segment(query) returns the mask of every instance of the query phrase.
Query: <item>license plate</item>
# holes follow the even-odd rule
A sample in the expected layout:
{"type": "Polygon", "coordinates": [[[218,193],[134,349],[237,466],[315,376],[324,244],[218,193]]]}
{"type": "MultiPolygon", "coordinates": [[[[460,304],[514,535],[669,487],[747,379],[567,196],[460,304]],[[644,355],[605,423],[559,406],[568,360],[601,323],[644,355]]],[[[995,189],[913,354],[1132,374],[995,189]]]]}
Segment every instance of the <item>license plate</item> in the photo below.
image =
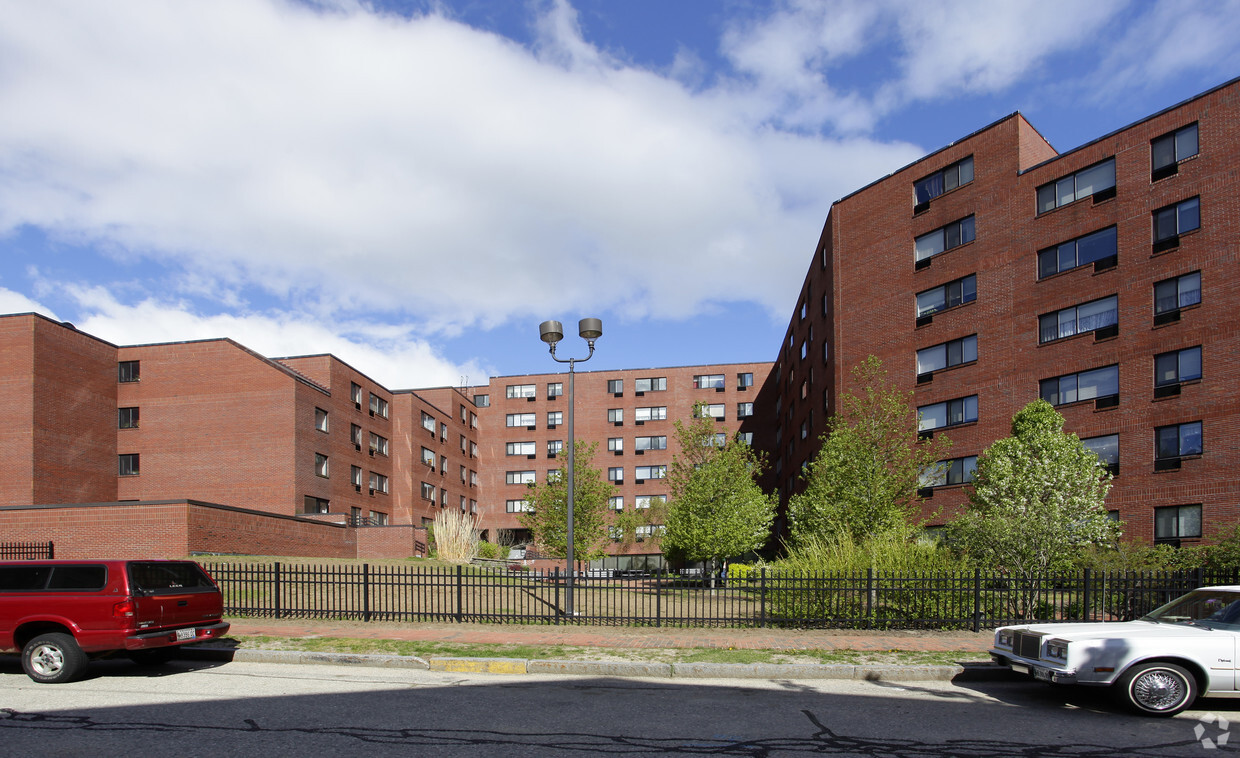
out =
{"type": "Polygon", "coordinates": [[[178,641],[183,640],[194,639],[196,635],[196,629],[191,628],[189,629],[182,629],[176,630],[176,638],[178,641]]]}
{"type": "Polygon", "coordinates": [[[1022,664],[1013,662],[1010,665],[1011,670],[1015,672],[1027,675],[1031,673],[1029,666],[1022,664]]]}
{"type": "Polygon", "coordinates": [[[1035,666],[1033,670],[1033,675],[1035,679],[1049,682],[1052,681],[1052,673],[1050,669],[1043,667],[1035,666]]]}

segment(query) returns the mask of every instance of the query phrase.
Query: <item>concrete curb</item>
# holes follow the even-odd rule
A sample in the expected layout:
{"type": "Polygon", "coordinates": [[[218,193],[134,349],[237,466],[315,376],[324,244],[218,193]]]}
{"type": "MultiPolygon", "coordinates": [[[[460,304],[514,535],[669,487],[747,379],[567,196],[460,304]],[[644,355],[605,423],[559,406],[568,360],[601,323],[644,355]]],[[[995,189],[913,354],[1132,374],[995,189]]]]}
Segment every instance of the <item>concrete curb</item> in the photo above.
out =
{"type": "Polygon", "coordinates": [[[518,675],[531,674],[553,674],[619,678],[631,677],[697,679],[710,678],[783,680],[788,679],[855,680],[898,682],[916,681],[987,680],[1013,676],[1008,669],[992,664],[948,665],[894,665],[677,663],[630,661],[596,661],[449,657],[424,659],[412,656],[372,655],[266,650],[250,650],[211,646],[180,649],[181,657],[195,660],[371,666],[389,668],[411,668],[444,672],[518,675]]]}

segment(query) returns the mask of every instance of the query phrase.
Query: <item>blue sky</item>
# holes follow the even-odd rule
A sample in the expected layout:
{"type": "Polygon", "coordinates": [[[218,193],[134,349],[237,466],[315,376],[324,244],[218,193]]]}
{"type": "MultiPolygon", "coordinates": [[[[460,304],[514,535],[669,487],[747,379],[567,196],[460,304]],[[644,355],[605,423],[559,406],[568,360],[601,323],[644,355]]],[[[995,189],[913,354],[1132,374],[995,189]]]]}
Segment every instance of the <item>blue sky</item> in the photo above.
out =
{"type": "MultiPolygon", "coordinates": [[[[605,333],[587,370],[773,360],[830,202],[1013,111],[1021,110],[1057,149],[1068,150],[1240,74],[1240,2],[1017,1],[752,0],[314,0],[0,0],[0,313],[38,311],[120,345],[228,336],[270,356],[332,352],[392,388],[483,382],[487,376],[556,371],[536,333],[539,321],[601,317],[605,333]]],[[[561,354],[585,353],[574,335],[561,354]]]]}

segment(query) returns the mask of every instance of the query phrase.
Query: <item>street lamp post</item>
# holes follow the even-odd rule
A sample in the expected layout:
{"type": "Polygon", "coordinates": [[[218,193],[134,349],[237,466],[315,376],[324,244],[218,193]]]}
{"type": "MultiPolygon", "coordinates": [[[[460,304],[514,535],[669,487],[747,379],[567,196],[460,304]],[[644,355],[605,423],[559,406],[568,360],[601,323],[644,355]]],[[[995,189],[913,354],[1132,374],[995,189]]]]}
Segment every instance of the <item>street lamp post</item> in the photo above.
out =
{"type": "Polygon", "coordinates": [[[589,354],[583,359],[562,359],[556,356],[557,343],[563,339],[563,325],[557,321],[546,321],[540,324],[540,339],[549,344],[551,357],[557,362],[568,364],[569,369],[568,392],[568,441],[567,492],[567,562],[568,574],[566,586],[566,614],[570,616],[574,615],[574,597],[573,593],[575,569],[574,548],[574,474],[575,452],[574,417],[574,374],[575,363],[588,361],[593,355],[596,341],[602,334],[601,320],[596,318],[587,318],[579,320],[579,335],[588,342],[589,354]]]}

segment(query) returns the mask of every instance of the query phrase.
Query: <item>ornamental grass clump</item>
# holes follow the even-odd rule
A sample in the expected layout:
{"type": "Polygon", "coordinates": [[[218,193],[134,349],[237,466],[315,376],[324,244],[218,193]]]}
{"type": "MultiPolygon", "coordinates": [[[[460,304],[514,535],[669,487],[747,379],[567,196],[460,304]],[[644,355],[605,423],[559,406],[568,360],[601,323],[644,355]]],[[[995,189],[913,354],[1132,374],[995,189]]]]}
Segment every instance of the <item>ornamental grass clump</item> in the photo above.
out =
{"type": "Polygon", "coordinates": [[[433,532],[438,559],[449,563],[460,564],[468,563],[478,555],[480,539],[476,521],[467,514],[445,509],[435,515],[433,532]]]}

